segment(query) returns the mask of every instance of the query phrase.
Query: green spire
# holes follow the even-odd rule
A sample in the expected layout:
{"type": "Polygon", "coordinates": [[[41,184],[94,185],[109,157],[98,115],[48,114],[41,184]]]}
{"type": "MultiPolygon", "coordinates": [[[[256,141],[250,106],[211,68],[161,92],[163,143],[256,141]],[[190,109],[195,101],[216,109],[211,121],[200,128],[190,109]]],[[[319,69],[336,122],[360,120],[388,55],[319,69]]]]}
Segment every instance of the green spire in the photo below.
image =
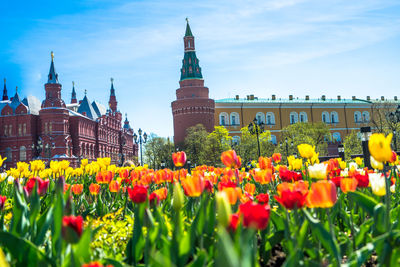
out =
{"type": "Polygon", "coordinates": [[[189,24],[188,20],[189,22],[189,20],[190,19],[186,18],[187,23],[186,28],[185,37],[193,37],[189,24]]]}

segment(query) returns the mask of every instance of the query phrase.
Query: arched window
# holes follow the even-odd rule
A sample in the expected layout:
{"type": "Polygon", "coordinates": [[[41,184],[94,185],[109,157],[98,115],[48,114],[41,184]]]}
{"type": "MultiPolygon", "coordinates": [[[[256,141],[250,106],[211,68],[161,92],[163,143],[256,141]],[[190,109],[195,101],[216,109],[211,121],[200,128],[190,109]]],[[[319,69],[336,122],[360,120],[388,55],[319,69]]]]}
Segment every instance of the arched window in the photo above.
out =
{"type": "Polygon", "coordinates": [[[338,117],[338,113],[334,111],[332,112],[331,113],[331,123],[338,123],[339,121],[338,117]]]}
{"type": "Polygon", "coordinates": [[[330,133],[324,136],[324,141],[327,142],[332,141],[332,136],[330,133]]]}
{"type": "Polygon", "coordinates": [[[230,121],[232,126],[236,126],[240,124],[239,115],[237,112],[234,112],[230,113],[230,121]]]}
{"type": "Polygon", "coordinates": [[[266,115],[266,124],[269,125],[275,125],[275,120],[274,113],[272,112],[267,112],[266,115]]]}
{"type": "Polygon", "coordinates": [[[322,111],[322,122],[326,123],[330,123],[330,117],[328,112],[324,111],[323,113],[322,111]]]}
{"type": "Polygon", "coordinates": [[[20,153],[19,158],[20,161],[26,161],[26,148],[25,146],[21,146],[19,152],[20,153]]]}
{"type": "Polygon", "coordinates": [[[341,142],[341,136],[339,132],[335,132],[334,134],[333,132],[332,138],[333,140],[331,141],[337,142],[341,142]]]}
{"type": "Polygon", "coordinates": [[[223,112],[221,113],[220,113],[219,117],[220,121],[220,125],[224,126],[229,124],[228,114],[224,112],[223,112]]]}
{"type": "Polygon", "coordinates": [[[355,113],[354,111],[354,120],[356,123],[360,123],[362,119],[361,114],[361,112],[360,111],[356,111],[355,113]]]}
{"type": "Polygon", "coordinates": [[[362,119],[364,123],[365,123],[369,122],[370,118],[369,116],[369,112],[368,111],[364,111],[362,114],[362,119]]]}
{"type": "Polygon", "coordinates": [[[275,135],[271,135],[271,144],[272,142],[275,146],[277,143],[277,139],[275,135]]]}
{"type": "Polygon", "coordinates": [[[12,149],[9,147],[8,146],[5,150],[5,157],[7,158],[6,161],[7,162],[11,162],[12,160],[12,149]]]}
{"type": "Polygon", "coordinates": [[[298,116],[297,112],[291,112],[290,115],[290,124],[294,124],[298,122],[298,116]]]}
{"type": "Polygon", "coordinates": [[[261,123],[265,123],[265,118],[264,113],[260,112],[259,111],[256,115],[257,122],[259,123],[263,122],[261,123]]]}
{"type": "Polygon", "coordinates": [[[299,116],[300,118],[300,122],[307,122],[308,120],[307,113],[305,112],[300,112],[299,116]]]}

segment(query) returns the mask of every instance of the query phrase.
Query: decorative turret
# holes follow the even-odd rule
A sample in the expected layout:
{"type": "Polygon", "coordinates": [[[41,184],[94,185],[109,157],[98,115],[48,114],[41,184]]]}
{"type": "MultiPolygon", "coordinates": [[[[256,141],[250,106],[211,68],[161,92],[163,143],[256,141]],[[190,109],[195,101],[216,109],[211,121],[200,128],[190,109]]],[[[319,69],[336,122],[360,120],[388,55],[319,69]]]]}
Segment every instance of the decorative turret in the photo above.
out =
{"type": "Polygon", "coordinates": [[[51,63],[48,78],[48,83],[57,84],[58,84],[58,75],[55,70],[54,63],[54,54],[52,50],[51,53],[51,63]]]}
{"type": "Polygon", "coordinates": [[[54,55],[52,51],[51,53],[51,61],[50,70],[48,76],[48,82],[45,84],[46,98],[42,103],[42,108],[57,107],[66,107],[64,102],[61,98],[61,85],[58,81],[58,75],[55,70],[54,61],[54,55]]]}
{"type": "Polygon", "coordinates": [[[6,83],[6,78],[4,78],[4,83],[3,96],[2,98],[3,102],[5,100],[9,100],[7,92],[6,83]]]}
{"type": "Polygon", "coordinates": [[[114,79],[112,78],[110,79],[111,81],[110,98],[109,99],[109,108],[110,108],[112,112],[116,112],[117,108],[117,103],[115,94],[115,90],[113,85],[113,81],[114,79]]]}
{"type": "Polygon", "coordinates": [[[126,119],[125,119],[123,128],[126,130],[130,130],[131,128],[129,122],[127,118],[127,113],[125,113],[125,115],[126,119]]]}
{"type": "Polygon", "coordinates": [[[186,30],[184,38],[184,58],[182,62],[183,64],[181,70],[181,76],[180,80],[191,79],[201,79],[203,78],[199,64],[199,61],[196,56],[195,50],[194,37],[191,31],[188,21],[187,17],[186,19],[187,23],[186,28],[186,30]]]}
{"type": "Polygon", "coordinates": [[[77,100],[76,93],[74,85],[74,81],[72,81],[73,88],[72,89],[71,100],[71,104],[77,103],[77,100]]]}

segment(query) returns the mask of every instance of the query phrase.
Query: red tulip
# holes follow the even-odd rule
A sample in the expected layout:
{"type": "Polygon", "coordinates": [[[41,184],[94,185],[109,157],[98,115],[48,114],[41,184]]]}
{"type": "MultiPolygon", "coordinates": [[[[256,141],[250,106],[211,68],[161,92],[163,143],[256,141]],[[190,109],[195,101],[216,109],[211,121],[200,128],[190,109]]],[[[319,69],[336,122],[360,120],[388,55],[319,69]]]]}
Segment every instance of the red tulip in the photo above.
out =
{"type": "Polygon", "coordinates": [[[65,216],[63,217],[62,226],[62,234],[67,243],[77,243],[79,240],[82,234],[83,230],[83,218],[80,216],[76,216],[70,215],[72,216],[65,216]]]}
{"type": "Polygon", "coordinates": [[[71,186],[71,191],[76,195],[80,195],[83,191],[83,184],[75,184],[71,186]]]}
{"type": "Polygon", "coordinates": [[[141,203],[145,202],[147,198],[148,190],[146,186],[136,185],[133,189],[129,188],[128,189],[129,198],[135,203],[141,203]]]}
{"type": "Polygon", "coordinates": [[[355,177],[358,183],[357,186],[363,188],[368,187],[369,185],[369,177],[367,172],[366,171],[365,175],[359,174],[361,173],[356,173],[354,179],[355,177]]]}
{"type": "Polygon", "coordinates": [[[250,201],[243,204],[242,203],[239,207],[239,211],[240,213],[243,217],[243,224],[245,227],[254,228],[258,230],[262,230],[266,228],[268,224],[270,215],[270,209],[269,205],[258,204],[250,201]]]}
{"type": "Polygon", "coordinates": [[[275,163],[279,163],[282,159],[282,157],[280,153],[275,153],[272,155],[272,159],[273,159],[275,163]]]}
{"type": "Polygon", "coordinates": [[[312,208],[330,208],[336,203],[337,199],[336,185],[331,181],[326,180],[322,180],[311,184],[311,189],[308,195],[307,196],[307,207],[312,208]]]}
{"type": "Polygon", "coordinates": [[[99,194],[101,187],[99,184],[95,184],[93,183],[89,186],[89,190],[92,195],[96,195],[99,194]]]}
{"type": "Polygon", "coordinates": [[[304,206],[308,192],[308,182],[299,181],[295,183],[294,184],[285,182],[278,185],[277,189],[279,196],[274,196],[275,199],[283,206],[287,209],[291,210],[297,208],[301,208],[304,206]]]}
{"type": "Polygon", "coordinates": [[[269,195],[265,193],[264,195],[264,193],[260,193],[260,194],[256,196],[256,198],[258,202],[258,203],[263,204],[268,204],[269,200],[269,195]]]}
{"type": "Polygon", "coordinates": [[[331,180],[335,185],[336,187],[340,187],[341,179],[344,177],[338,176],[334,177],[332,177],[331,180]]]}
{"type": "Polygon", "coordinates": [[[7,199],[7,197],[5,196],[1,196],[0,194],[0,211],[3,210],[5,203],[7,199]]]}
{"type": "Polygon", "coordinates": [[[49,180],[45,181],[40,178],[37,177],[33,177],[29,179],[24,189],[27,193],[29,195],[30,195],[35,186],[36,182],[37,184],[38,195],[44,195],[47,191],[49,184],[49,180]]]}
{"type": "Polygon", "coordinates": [[[158,206],[158,204],[160,200],[160,198],[157,193],[153,192],[149,195],[149,200],[150,204],[153,204],[155,202],[158,206]]]}
{"type": "Polygon", "coordinates": [[[181,167],[185,165],[186,161],[186,153],[184,151],[180,151],[180,152],[173,153],[172,156],[173,161],[175,166],[177,167],[181,167]]]}
{"type": "Polygon", "coordinates": [[[230,222],[228,228],[230,230],[234,232],[237,228],[239,224],[239,215],[237,214],[231,214],[230,217],[230,222]]]}

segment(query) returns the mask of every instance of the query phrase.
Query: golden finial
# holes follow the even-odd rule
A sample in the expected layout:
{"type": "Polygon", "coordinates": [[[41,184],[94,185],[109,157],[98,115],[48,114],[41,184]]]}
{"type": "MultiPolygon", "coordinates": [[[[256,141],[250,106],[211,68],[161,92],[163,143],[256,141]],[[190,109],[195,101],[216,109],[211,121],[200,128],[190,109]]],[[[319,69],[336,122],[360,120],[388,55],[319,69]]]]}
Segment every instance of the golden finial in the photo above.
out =
{"type": "Polygon", "coordinates": [[[54,54],[52,50],[51,53],[51,60],[54,61],[54,54]]]}

